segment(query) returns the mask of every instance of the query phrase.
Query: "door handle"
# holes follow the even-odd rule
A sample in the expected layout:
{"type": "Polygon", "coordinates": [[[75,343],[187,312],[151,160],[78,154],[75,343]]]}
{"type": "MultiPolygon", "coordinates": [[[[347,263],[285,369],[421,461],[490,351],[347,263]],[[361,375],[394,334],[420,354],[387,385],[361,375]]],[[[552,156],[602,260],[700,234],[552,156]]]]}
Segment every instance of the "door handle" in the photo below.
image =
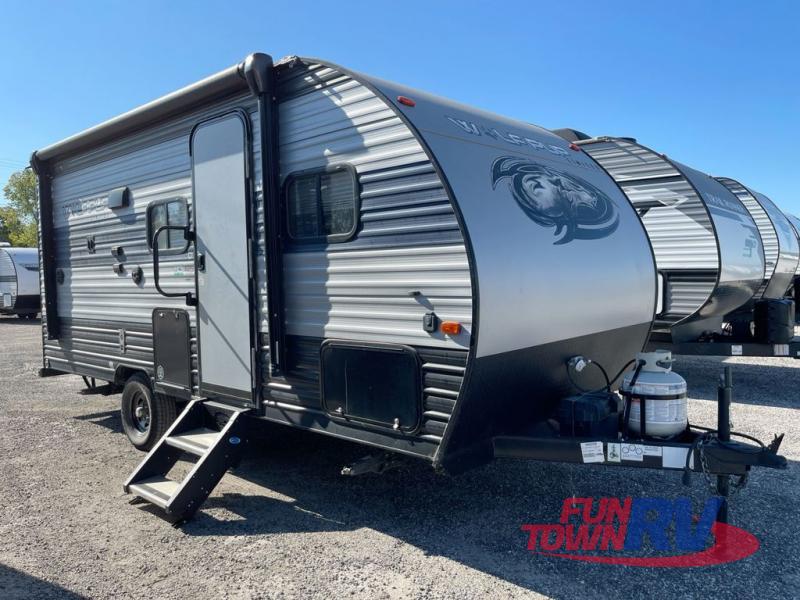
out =
{"type": "Polygon", "coordinates": [[[159,227],[153,235],[152,241],[153,257],[153,265],[154,285],[156,289],[162,296],[169,297],[185,297],[185,301],[188,306],[197,306],[197,300],[191,292],[183,293],[179,293],[165,292],[160,285],[160,268],[158,238],[164,231],[175,230],[183,231],[185,240],[193,241],[194,236],[188,227],[180,226],[172,226],[167,225],[159,227]]]}

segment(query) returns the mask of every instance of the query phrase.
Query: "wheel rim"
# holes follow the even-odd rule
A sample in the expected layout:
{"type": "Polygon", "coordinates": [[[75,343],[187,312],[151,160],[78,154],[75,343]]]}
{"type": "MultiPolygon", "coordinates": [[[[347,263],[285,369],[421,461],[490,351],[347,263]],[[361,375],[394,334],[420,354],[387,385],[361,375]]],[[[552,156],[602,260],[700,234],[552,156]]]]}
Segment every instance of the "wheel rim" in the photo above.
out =
{"type": "Polygon", "coordinates": [[[131,421],[135,429],[140,433],[146,433],[149,429],[151,416],[150,407],[145,394],[141,392],[136,392],[132,399],[131,406],[131,421]]]}

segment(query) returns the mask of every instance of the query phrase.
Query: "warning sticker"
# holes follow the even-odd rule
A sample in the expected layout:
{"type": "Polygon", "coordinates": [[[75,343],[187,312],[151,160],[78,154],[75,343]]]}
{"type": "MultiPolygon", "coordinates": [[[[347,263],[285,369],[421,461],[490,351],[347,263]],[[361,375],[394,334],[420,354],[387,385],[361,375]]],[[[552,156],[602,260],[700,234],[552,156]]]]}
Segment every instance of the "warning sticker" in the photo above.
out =
{"type": "Polygon", "coordinates": [[[598,441],[596,442],[584,442],[580,444],[581,447],[582,459],[584,463],[600,463],[604,462],[604,451],[603,442],[598,441]]]}
{"type": "MultiPolygon", "coordinates": [[[[662,463],[664,468],[682,469],[685,468],[687,455],[689,451],[685,448],[671,447],[664,447],[662,463]]],[[[694,464],[693,455],[689,455],[689,465],[693,470],[694,464]]]]}
{"type": "Polygon", "coordinates": [[[607,455],[606,459],[608,462],[619,463],[621,462],[621,444],[617,443],[607,443],[607,455]]]}
{"type": "Polygon", "coordinates": [[[743,346],[741,345],[731,345],[731,355],[734,356],[742,356],[743,352],[743,346]]]}
{"type": "Polygon", "coordinates": [[[660,446],[656,446],[644,445],[643,448],[643,452],[644,456],[662,456],[662,449],[660,446]]]}
{"type": "Polygon", "coordinates": [[[642,462],[644,455],[644,446],[637,444],[621,444],[621,450],[622,460],[642,462]]]}

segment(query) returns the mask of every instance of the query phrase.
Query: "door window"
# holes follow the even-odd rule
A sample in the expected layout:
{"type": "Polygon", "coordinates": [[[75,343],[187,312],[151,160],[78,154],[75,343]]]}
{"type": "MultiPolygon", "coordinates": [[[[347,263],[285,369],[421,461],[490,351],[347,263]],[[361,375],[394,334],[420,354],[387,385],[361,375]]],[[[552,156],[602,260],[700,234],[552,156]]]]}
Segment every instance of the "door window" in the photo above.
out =
{"type": "MultiPolygon", "coordinates": [[[[153,246],[153,237],[161,226],[179,226],[184,227],[188,225],[188,207],[185,199],[178,198],[151,203],[147,210],[147,232],[148,246],[151,250],[153,246]]],[[[177,254],[184,253],[188,247],[188,242],[184,237],[183,231],[177,230],[169,230],[159,235],[158,242],[159,251],[163,254],[177,254]]]]}

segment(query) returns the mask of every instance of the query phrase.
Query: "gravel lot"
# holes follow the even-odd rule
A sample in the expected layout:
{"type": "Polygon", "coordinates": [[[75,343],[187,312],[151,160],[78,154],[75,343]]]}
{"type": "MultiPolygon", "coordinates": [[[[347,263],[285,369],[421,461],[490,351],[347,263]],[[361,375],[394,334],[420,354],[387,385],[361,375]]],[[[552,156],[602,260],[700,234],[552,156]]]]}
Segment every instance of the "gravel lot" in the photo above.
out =
{"type": "MultiPolygon", "coordinates": [[[[733,501],[732,522],[755,533],[762,547],[754,556],[730,565],[688,570],[629,568],[578,563],[529,553],[520,524],[556,522],[562,500],[569,496],[705,496],[701,477],[695,477],[692,489],[681,486],[679,473],[506,461],[455,478],[439,476],[419,462],[385,475],[344,478],[337,474],[341,466],[366,453],[355,445],[274,426],[265,430],[266,440],[255,445],[236,472],[227,474],[196,519],[178,530],[145,508],[129,505],[120,485],[142,457],[126,442],[118,415],[119,396],[85,395],[80,377],[36,378],[41,348],[39,324],[2,318],[0,325],[0,598],[64,597],[209,598],[293,597],[352,598],[458,597],[649,598],[663,597],[768,598],[800,597],[800,562],[798,558],[800,481],[800,361],[733,359],[736,403],[733,410],[734,427],[768,441],[776,431],[788,432],[782,451],[791,462],[789,471],[754,470],[749,487],[733,501]]],[[[717,359],[680,359],[675,368],[690,382],[690,419],[699,424],[714,425],[715,380],[722,363],[717,359]]]]}

